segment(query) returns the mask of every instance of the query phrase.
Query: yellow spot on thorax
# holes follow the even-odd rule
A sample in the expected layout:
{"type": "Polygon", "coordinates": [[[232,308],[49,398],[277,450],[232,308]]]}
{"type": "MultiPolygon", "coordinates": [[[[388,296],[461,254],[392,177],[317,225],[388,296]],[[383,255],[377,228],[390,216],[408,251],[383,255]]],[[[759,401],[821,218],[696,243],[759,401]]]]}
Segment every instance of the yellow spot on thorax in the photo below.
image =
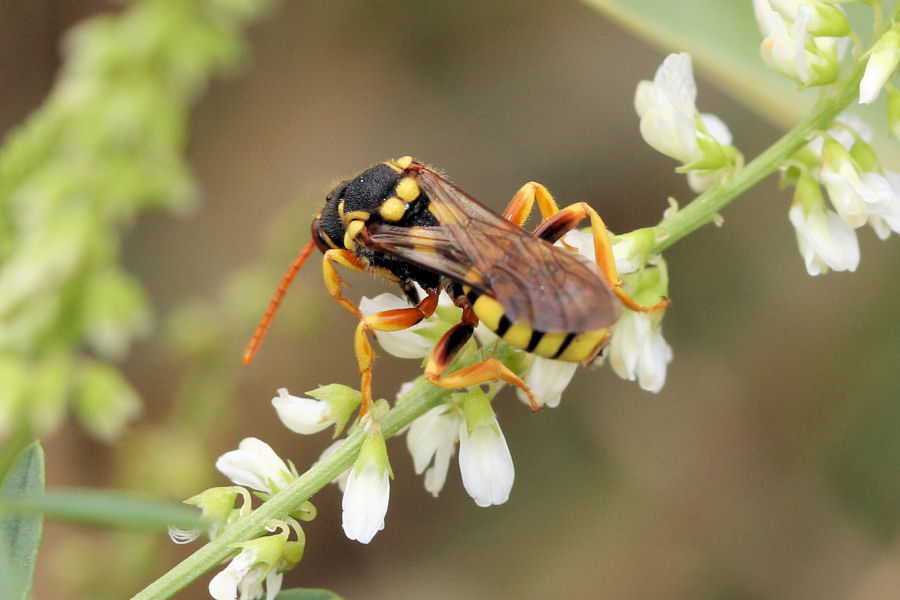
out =
{"type": "Polygon", "coordinates": [[[379,208],[379,214],[385,221],[392,222],[399,221],[403,216],[405,214],[406,206],[405,202],[396,196],[393,196],[386,199],[379,208]]]}
{"type": "Polygon", "coordinates": [[[415,180],[411,177],[404,177],[396,184],[396,194],[403,200],[410,202],[416,199],[420,193],[419,187],[415,180]]]}

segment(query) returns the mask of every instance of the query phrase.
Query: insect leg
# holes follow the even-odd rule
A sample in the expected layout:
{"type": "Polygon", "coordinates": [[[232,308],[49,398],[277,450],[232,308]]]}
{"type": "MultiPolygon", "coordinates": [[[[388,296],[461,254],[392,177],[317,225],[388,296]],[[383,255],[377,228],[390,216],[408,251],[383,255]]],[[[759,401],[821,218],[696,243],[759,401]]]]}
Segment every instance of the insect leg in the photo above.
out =
{"type": "Polygon", "coordinates": [[[355,333],[354,347],[358,362],[361,379],[361,386],[362,402],[360,412],[360,417],[364,415],[372,405],[371,383],[372,379],[372,365],[375,355],[366,333],[368,331],[399,331],[413,326],[434,313],[438,303],[438,291],[429,289],[428,295],[414,307],[387,310],[361,317],[355,333]]]}
{"type": "MultiPolygon", "coordinates": [[[[504,218],[520,227],[525,223],[532,210],[536,199],[541,215],[543,221],[555,215],[560,212],[560,208],[545,186],[539,183],[531,181],[522,186],[511,201],[503,215],[504,218]]],[[[578,249],[562,241],[569,250],[576,251],[578,249]]]]}
{"type": "Polygon", "coordinates": [[[464,320],[447,331],[435,347],[427,362],[424,375],[430,383],[448,389],[458,389],[489,382],[504,381],[521,389],[528,395],[532,410],[536,412],[541,409],[526,383],[499,361],[492,357],[463,368],[450,374],[444,374],[453,359],[474,333],[474,324],[464,320]]]}
{"type": "Polygon", "coordinates": [[[535,200],[537,201],[543,220],[555,214],[560,210],[556,202],[545,186],[539,183],[531,181],[522,186],[510,202],[506,210],[503,214],[503,218],[521,227],[526,221],[532,210],[535,200]]]}
{"type": "Polygon", "coordinates": [[[339,264],[349,269],[361,272],[366,270],[365,266],[361,263],[352,251],[345,249],[329,249],[323,255],[323,276],[328,293],[342,306],[359,319],[363,318],[357,306],[343,296],[339,287],[344,283],[333,265],[339,264]]]}
{"type": "Polygon", "coordinates": [[[669,306],[669,299],[663,298],[653,306],[643,306],[638,304],[621,288],[622,283],[618,276],[607,228],[598,213],[585,202],[579,202],[562,209],[542,222],[534,231],[534,235],[549,242],[554,243],[567,233],[576,227],[584,218],[590,218],[594,244],[596,262],[611,289],[630,310],[641,312],[648,312],[669,306]]]}

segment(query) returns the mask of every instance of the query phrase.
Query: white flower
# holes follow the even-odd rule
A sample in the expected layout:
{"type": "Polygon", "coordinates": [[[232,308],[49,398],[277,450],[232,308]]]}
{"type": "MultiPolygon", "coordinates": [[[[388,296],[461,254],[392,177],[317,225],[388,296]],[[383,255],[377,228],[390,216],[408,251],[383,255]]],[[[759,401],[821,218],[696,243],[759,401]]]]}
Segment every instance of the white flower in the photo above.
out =
{"type": "Polygon", "coordinates": [[[769,19],[768,30],[760,48],[761,57],[769,68],[795,80],[803,86],[821,85],[833,82],[838,76],[840,42],[835,37],[811,37],[810,32],[811,20],[814,16],[809,4],[798,5],[789,33],[784,17],[776,11],[757,11],[757,16],[766,15],[769,19]]]}
{"type": "Polygon", "coordinates": [[[351,470],[347,480],[342,502],[342,526],[347,537],[365,544],[369,543],[377,532],[384,528],[384,518],[388,509],[390,487],[389,480],[390,472],[384,440],[380,433],[372,432],[367,436],[356,462],[351,470]]]}
{"type": "Polygon", "coordinates": [[[869,57],[863,77],[860,83],[859,94],[859,104],[868,104],[876,99],[888,78],[895,72],[900,61],[900,31],[892,29],[876,42],[869,57]]]}
{"type": "Polygon", "coordinates": [[[614,327],[609,347],[609,361],[613,369],[620,377],[632,381],[637,380],[641,388],[654,392],[660,391],[665,382],[666,369],[673,356],[671,348],[663,339],[659,318],[652,313],[625,311],[614,327]]]}
{"type": "MultiPolygon", "coordinates": [[[[643,248],[638,248],[638,239],[633,236],[626,235],[616,238],[612,245],[612,250],[617,271],[620,275],[635,272],[643,265],[644,255],[643,248]]],[[[566,234],[563,239],[566,244],[575,248],[578,254],[590,262],[595,263],[595,257],[593,233],[589,230],[574,229],[566,234]]]]}
{"type": "Polygon", "coordinates": [[[891,232],[900,233],[900,174],[886,170],[882,174],[893,192],[890,198],[884,199],[884,201],[870,213],[868,223],[873,228],[880,239],[884,240],[888,238],[891,232]]]}
{"type": "Polygon", "coordinates": [[[502,504],[507,501],[513,484],[514,476],[514,468],[509,450],[496,418],[480,419],[473,427],[470,434],[466,422],[461,423],[459,427],[460,446],[459,457],[460,470],[464,487],[477,505],[483,507],[502,504]]]}
{"type": "MultiPolygon", "coordinates": [[[[377,332],[377,339],[382,348],[390,354],[399,358],[422,358],[429,354],[434,343],[416,332],[418,330],[428,326],[427,319],[409,328],[391,332],[381,331],[377,332]]],[[[362,297],[359,303],[360,312],[365,316],[383,311],[410,307],[409,301],[389,293],[383,293],[374,298],[362,297]]]]}
{"type": "Polygon", "coordinates": [[[789,218],[795,229],[800,252],[803,257],[808,273],[813,276],[826,273],[830,269],[837,271],[855,271],[859,263],[860,253],[856,233],[834,212],[826,209],[823,204],[817,204],[805,211],[801,204],[795,202],[790,209],[789,218]]]}
{"type": "Polygon", "coordinates": [[[827,139],[824,144],[822,165],[819,176],[827,191],[832,204],[846,224],[856,229],[867,223],[871,211],[877,214],[890,213],[894,191],[884,176],[874,172],[861,173],[847,152],[836,142],[827,139]]]}
{"type": "MultiPolygon", "coordinates": [[[[829,1],[815,0],[768,0],[772,8],[778,11],[786,18],[792,20],[796,19],[802,7],[810,13],[807,29],[812,35],[833,37],[849,35],[850,31],[850,26],[842,9],[829,1]]],[[[760,3],[754,0],[758,23],[761,15],[764,11],[756,6],[760,3]]]]}
{"type": "Polygon", "coordinates": [[[784,20],[781,15],[774,11],[769,11],[767,15],[769,20],[768,30],[760,48],[761,57],[767,66],[773,70],[805,84],[811,80],[805,48],[807,33],[806,29],[810,16],[808,8],[798,13],[789,33],[784,20]]]}
{"type": "Polygon", "coordinates": [[[243,548],[224,570],[215,575],[210,582],[208,588],[211,596],[216,600],[253,600],[262,597],[265,592],[266,600],[272,600],[280,591],[283,575],[277,572],[264,563],[258,563],[258,551],[254,548],[243,548]]]}
{"type": "Polygon", "coordinates": [[[316,433],[325,429],[335,422],[330,413],[330,405],[324,401],[290,395],[284,387],[277,390],[278,396],[272,399],[272,403],[280,419],[285,426],[296,433],[307,435],[316,433]]]}
{"type": "MultiPolygon", "coordinates": [[[[533,394],[538,405],[554,408],[559,405],[562,393],[569,384],[577,369],[578,363],[562,361],[535,356],[531,364],[523,373],[522,378],[533,394]]],[[[517,389],[517,395],[522,402],[530,404],[529,398],[521,389],[517,389]]]]}
{"type": "Polygon", "coordinates": [[[697,110],[695,104],[697,89],[692,75],[691,57],[686,53],[670,54],[658,69],[652,82],[644,80],[639,83],[636,91],[634,103],[636,111],[640,118],[640,130],[643,137],[649,145],[658,151],[684,163],[692,162],[696,157],[698,150],[696,138],[696,122],[697,110]]]}
{"type": "Polygon", "coordinates": [[[237,450],[230,451],[220,456],[216,463],[216,468],[237,485],[246,486],[252,489],[272,494],[291,483],[297,477],[283,460],[279,457],[269,445],[259,439],[250,437],[241,441],[237,450]]]}
{"type": "Polygon", "coordinates": [[[424,482],[426,490],[436,497],[444,486],[451,459],[455,453],[461,424],[465,422],[463,414],[454,407],[444,405],[434,408],[415,420],[411,425],[407,434],[407,445],[414,462],[414,467],[417,474],[425,473],[424,482]]]}
{"type": "Polygon", "coordinates": [[[753,0],[754,13],[760,33],[764,37],[769,34],[771,26],[771,15],[773,10],[769,0],[753,0]]]}
{"type": "MultiPolygon", "coordinates": [[[[268,531],[279,531],[274,535],[261,537],[237,544],[242,549],[230,562],[226,568],[213,577],[208,588],[211,595],[215,600],[254,600],[265,596],[266,600],[273,600],[280,590],[283,576],[281,571],[291,568],[296,565],[302,555],[302,542],[288,542],[287,526],[282,522],[270,522],[265,526],[268,531]],[[296,551],[299,544],[301,552],[296,551]]],[[[298,531],[298,536],[302,536],[302,531],[298,531]]]]}

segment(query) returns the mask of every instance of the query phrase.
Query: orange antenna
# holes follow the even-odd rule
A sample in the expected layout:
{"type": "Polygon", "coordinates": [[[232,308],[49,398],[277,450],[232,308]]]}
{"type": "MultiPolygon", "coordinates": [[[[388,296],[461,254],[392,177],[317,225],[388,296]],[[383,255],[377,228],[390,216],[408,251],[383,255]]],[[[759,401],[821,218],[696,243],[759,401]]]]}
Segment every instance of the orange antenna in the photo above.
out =
{"type": "Polygon", "coordinates": [[[272,322],[275,313],[293,279],[315,247],[315,242],[310,240],[300,251],[283,277],[251,339],[244,353],[242,361],[244,365],[249,365],[253,359],[272,322]]]}

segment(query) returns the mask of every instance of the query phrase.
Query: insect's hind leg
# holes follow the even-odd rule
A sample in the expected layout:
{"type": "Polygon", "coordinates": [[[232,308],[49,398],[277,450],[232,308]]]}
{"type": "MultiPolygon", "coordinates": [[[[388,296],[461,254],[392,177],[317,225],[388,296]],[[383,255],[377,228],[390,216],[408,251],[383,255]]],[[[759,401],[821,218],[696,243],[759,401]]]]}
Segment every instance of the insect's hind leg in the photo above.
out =
{"type": "Polygon", "coordinates": [[[559,212],[558,205],[545,186],[539,183],[531,181],[522,186],[510,202],[502,217],[520,227],[525,223],[533,208],[536,200],[543,220],[559,212]]]}
{"type": "Polygon", "coordinates": [[[641,312],[648,312],[664,308],[669,305],[669,299],[663,298],[653,306],[643,306],[636,303],[622,288],[622,284],[615,266],[615,262],[606,226],[599,214],[585,202],[579,202],[559,210],[554,214],[546,218],[534,231],[534,235],[551,243],[555,242],[577,226],[584,218],[590,218],[596,262],[609,287],[630,310],[641,312]]]}
{"type": "Polygon", "coordinates": [[[516,386],[526,393],[533,411],[539,411],[540,407],[527,384],[506,366],[493,357],[488,358],[448,374],[444,373],[455,357],[472,335],[478,319],[464,312],[464,320],[446,332],[435,347],[428,359],[424,374],[425,379],[433,384],[446,389],[458,389],[489,382],[503,381],[516,386]]]}

